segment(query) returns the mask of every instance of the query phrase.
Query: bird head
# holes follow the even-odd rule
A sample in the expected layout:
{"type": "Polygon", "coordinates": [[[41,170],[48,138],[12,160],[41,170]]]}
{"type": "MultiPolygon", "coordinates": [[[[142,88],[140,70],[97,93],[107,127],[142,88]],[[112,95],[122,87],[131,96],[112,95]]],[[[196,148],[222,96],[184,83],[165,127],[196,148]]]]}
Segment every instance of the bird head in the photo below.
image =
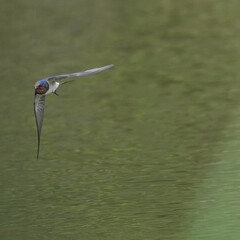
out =
{"type": "Polygon", "coordinates": [[[44,94],[48,91],[49,87],[48,83],[46,82],[48,81],[41,81],[43,80],[36,82],[34,86],[35,90],[35,94],[43,95],[44,94]]]}

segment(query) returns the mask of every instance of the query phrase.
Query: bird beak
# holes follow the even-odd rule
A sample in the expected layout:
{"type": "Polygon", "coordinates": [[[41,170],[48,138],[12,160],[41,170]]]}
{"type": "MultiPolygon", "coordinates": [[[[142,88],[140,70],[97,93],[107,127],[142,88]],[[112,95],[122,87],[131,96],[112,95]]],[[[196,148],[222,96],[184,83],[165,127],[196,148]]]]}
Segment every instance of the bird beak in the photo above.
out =
{"type": "Polygon", "coordinates": [[[34,87],[35,89],[41,86],[39,85],[41,84],[35,84],[34,87]]]}

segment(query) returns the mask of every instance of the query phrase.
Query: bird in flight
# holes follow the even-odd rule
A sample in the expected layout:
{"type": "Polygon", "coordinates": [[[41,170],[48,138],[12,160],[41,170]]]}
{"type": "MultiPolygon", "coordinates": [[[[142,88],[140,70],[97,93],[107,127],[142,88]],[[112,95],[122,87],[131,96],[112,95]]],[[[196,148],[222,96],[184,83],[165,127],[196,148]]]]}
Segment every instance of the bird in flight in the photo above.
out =
{"type": "Polygon", "coordinates": [[[72,81],[74,80],[59,82],[57,81],[60,80],[71,77],[76,77],[85,76],[102,72],[114,66],[113,64],[102,67],[88,70],[74,73],[73,73],[54,76],[48,77],[43,79],[36,82],[34,86],[35,90],[34,109],[35,116],[37,128],[38,141],[37,158],[37,160],[39,156],[40,144],[41,131],[43,122],[44,111],[45,101],[45,96],[48,94],[53,93],[57,95],[58,95],[56,91],[59,86],[68,82],[72,81]]]}

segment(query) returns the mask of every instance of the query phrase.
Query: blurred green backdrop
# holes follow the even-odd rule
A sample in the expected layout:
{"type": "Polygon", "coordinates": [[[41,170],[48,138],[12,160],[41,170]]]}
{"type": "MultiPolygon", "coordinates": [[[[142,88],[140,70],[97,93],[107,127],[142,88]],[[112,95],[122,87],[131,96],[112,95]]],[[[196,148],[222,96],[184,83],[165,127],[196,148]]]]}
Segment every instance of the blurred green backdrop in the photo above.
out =
{"type": "Polygon", "coordinates": [[[236,0],[184,0],[120,1],[100,0],[41,0],[2,1],[0,11],[0,64],[1,68],[0,143],[0,238],[6,240],[62,240],[85,239],[90,240],[175,239],[238,239],[240,235],[239,201],[240,189],[240,165],[239,161],[240,137],[239,59],[240,49],[239,17],[240,3],[236,0]],[[101,74],[80,79],[59,89],[60,96],[48,96],[46,105],[40,159],[36,162],[36,130],[33,112],[33,85],[35,81],[48,76],[73,72],[106,65],[115,63],[115,68],[101,74]]]}

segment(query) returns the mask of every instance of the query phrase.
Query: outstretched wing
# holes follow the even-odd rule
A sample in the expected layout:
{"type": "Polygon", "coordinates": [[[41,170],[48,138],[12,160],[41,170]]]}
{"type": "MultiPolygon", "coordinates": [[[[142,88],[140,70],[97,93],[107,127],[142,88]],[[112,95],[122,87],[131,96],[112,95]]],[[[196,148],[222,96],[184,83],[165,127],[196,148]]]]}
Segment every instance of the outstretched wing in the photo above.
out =
{"type": "Polygon", "coordinates": [[[41,131],[42,127],[44,113],[45,97],[45,95],[40,95],[36,94],[35,96],[34,105],[34,110],[36,122],[37,127],[38,141],[37,160],[39,156],[40,144],[41,131]]]}
{"type": "Polygon", "coordinates": [[[70,77],[76,77],[85,76],[93,74],[99,73],[108,69],[114,66],[112,63],[111,65],[103,66],[105,67],[96,68],[80,72],[67,74],[60,75],[48,77],[47,80],[49,81],[53,80],[57,80],[58,78],[58,80],[70,77]]]}

